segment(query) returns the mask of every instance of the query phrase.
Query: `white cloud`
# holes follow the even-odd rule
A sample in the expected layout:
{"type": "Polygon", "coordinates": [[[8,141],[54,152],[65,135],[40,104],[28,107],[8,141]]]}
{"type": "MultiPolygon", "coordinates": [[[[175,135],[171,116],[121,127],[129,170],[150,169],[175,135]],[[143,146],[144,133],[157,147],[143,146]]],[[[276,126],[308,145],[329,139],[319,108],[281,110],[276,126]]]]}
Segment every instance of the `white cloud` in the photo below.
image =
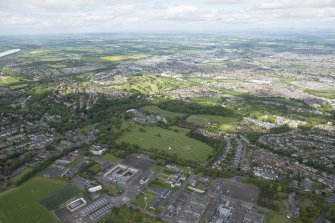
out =
{"type": "Polygon", "coordinates": [[[309,29],[321,27],[334,29],[335,11],[335,0],[228,0],[184,0],[180,1],[174,0],[168,1],[160,0],[154,1],[146,0],[25,0],[0,0],[0,27],[1,33],[45,32],[75,32],[98,31],[109,32],[107,31],[130,30],[148,31],[155,30],[206,30],[222,31],[227,28],[246,29],[257,27],[272,28],[293,28],[309,29]]]}

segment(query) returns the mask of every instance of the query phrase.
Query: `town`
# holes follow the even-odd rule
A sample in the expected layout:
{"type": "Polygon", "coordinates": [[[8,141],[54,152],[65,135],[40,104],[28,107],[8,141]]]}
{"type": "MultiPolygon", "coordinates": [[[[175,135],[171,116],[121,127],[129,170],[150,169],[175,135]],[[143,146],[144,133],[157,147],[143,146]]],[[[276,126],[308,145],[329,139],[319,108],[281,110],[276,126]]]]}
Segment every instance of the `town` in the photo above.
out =
{"type": "Polygon", "coordinates": [[[267,38],[236,37],[221,35],[139,35],[135,38],[130,35],[87,35],[78,39],[66,37],[29,37],[18,40],[5,39],[0,44],[0,58],[0,222],[12,223],[59,222],[117,222],[228,223],[258,223],[333,222],[335,214],[335,112],[334,40],[325,36],[315,41],[312,37],[296,35],[295,40],[274,36],[267,38]]]}

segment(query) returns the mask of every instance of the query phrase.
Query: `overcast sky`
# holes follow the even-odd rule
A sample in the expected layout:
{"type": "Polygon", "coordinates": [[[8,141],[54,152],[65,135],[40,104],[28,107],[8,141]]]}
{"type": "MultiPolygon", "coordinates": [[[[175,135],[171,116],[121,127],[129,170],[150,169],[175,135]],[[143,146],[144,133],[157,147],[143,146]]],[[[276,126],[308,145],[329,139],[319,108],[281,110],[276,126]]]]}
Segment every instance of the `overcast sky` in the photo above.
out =
{"type": "Polygon", "coordinates": [[[335,0],[182,0],[178,1],[174,0],[0,0],[0,34],[7,34],[26,33],[30,34],[49,33],[101,32],[137,31],[146,32],[169,32],[173,31],[198,32],[215,32],[265,30],[269,31],[284,30],[305,30],[310,31],[314,30],[335,31],[335,0]]]}

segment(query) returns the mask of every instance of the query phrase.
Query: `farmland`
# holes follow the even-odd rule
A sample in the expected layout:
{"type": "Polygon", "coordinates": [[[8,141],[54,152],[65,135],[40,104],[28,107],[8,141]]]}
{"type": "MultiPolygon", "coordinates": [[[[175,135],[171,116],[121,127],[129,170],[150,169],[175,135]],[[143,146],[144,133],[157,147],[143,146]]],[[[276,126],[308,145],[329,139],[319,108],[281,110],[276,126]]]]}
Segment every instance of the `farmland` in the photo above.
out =
{"type": "Polygon", "coordinates": [[[204,162],[207,158],[213,151],[211,147],[206,144],[186,136],[189,130],[183,128],[175,127],[171,129],[163,129],[159,127],[142,126],[136,125],[131,126],[131,130],[127,129],[121,137],[117,141],[118,143],[125,142],[131,144],[136,144],[144,149],[158,149],[159,151],[163,151],[171,155],[175,154],[181,159],[185,159],[198,162],[204,162]]]}
{"type": "Polygon", "coordinates": [[[51,179],[39,177],[35,177],[30,180],[26,183],[21,186],[11,190],[5,192],[0,194],[0,220],[4,222],[15,223],[31,223],[58,222],[49,211],[39,203],[39,201],[49,196],[57,191],[67,185],[67,181],[56,179],[51,179]]]}

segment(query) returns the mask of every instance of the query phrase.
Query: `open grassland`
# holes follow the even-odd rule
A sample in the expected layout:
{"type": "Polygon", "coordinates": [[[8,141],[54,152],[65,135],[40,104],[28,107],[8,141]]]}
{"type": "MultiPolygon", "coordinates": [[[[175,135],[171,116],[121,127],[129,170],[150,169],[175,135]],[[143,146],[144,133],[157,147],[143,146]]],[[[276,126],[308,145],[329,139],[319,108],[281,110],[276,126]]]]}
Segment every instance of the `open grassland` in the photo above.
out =
{"type": "Polygon", "coordinates": [[[105,154],[104,154],[103,158],[106,160],[108,160],[112,162],[115,162],[116,163],[121,161],[122,159],[118,157],[117,157],[111,153],[107,153],[105,154]]]}
{"type": "Polygon", "coordinates": [[[220,105],[221,101],[221,98],[219,97],[198,97],[196,98],[191,98],[191,101],[197,103],[198,103],[205,106],[213,106],[220,105]]]}
{"type": "Polygon", "coordinates": [[[12,76],[0,76],[0,86],[9,84],[13,84],[18,82],[21,81],[17,78],[12,76]]]}
{"type": "Polygon", "coordinates": [[[165,129],[159,127],[141,126],[136,124],[127,128],[124,133],[117,141],[117,143],[125,142],[131,144],[136,144],[144,149],[158,149],[159,151],[163,151],[171,155],[176,154],[179,159],[188,160],[196,162],[204,162],[213,151],[211,147],[206,144],[199,141],[186,136],[189,130],[187,129],[175,127],[173,129],[175,130],[165,129]]]}
{"type": "Polygon", "coordinates": [[[157,197],[157,194],[154,193],[147,190],[144,190],[146,191],[140,193],[140,195],[138,195],[134,201],[134,204],[142,208],[149,208],[150,206],[157,197]]]}
{"type": "Polygon", "coordinates": [[[121,61],[123,60],[136,59],[134,60],[144,58],[147,56],[143,54],[136,54],[134,55],[129,55],[125,56],[121,55],[117,55],[109,56],[101,57],[101,59],[109,61],[121,61]]]}
{"type": "Polygon", "coordinates": [[[291,221],[284,215],[280,213],[272,213],[267,219],[266,223],[290,223],[291,221]]]}
{"type": "Polygon", "coordinates": [[[335,99],[335,90],[316,90],[308,89],[304,91],[307,92],[309,94],[317,96],[326,98],[331,99],[335,99]]]}
{"type": "Polygon", "coordinates": [[[161,109],[157,106],[151,105],[146,106],[142,107],[142,109],[155,114],[158,114],[165,117],[170,118],[172,119],[182,115],[181,113],[172,112],[165,110],[161,109]]]}
{"type": "Polygon", "coordinates": [[[20,186],[14,189],[4,192],[0,194],[0,221],[8,223],[46,223],[44,222],[53,223],[57,223],[58,222],[54,216],[44,207],[39,203],[39,201],[49,196],[60,189],[66,186],[67,182],[63,180],[51,178],[34,177],[27,182],[20,186]]]}
{"type": "Polygon", "coordinates": [[[15,90],[22,89],[28,86],[28,84],[18,84],[16,85],[12,85],[8,87],[12,90],[15,90]]]}
{"type": "Polygon", "coordinates": [[[219,116],[211,115],[192,115],[187,118],[188,123],[189,122],[196,123],[207,127],[216,129],[221,131],[230,132],[234,132],[239,124],[240,120],[238,118],[232,117],[219,116]]]}
{"type": "Polygon", "coordinates": [[[171,78],[154,76],[154,75],[145,74],[145,75],[138,76],[134,76],[130,77],[126,83],[115,85],[113,85],[114,88],[123,89],[129,91],[135,90],[141,93],[156,94],[161,94],[168,91],[181,88],[185,88],[190,86],[190,83],[187,83],[176,80],[171,78]]]}

